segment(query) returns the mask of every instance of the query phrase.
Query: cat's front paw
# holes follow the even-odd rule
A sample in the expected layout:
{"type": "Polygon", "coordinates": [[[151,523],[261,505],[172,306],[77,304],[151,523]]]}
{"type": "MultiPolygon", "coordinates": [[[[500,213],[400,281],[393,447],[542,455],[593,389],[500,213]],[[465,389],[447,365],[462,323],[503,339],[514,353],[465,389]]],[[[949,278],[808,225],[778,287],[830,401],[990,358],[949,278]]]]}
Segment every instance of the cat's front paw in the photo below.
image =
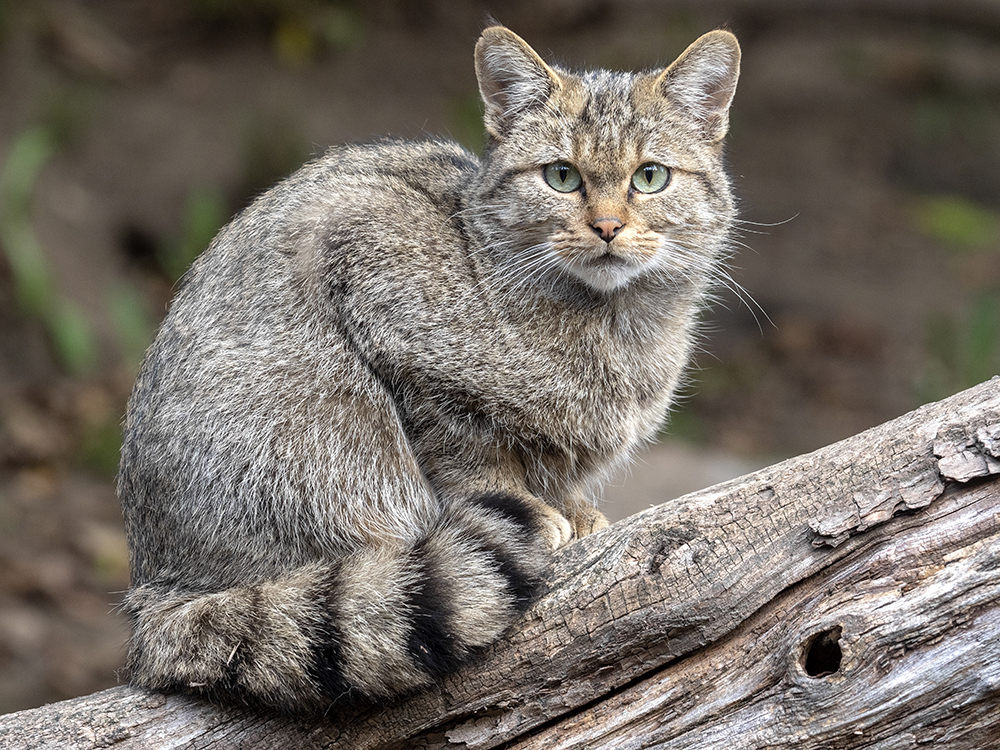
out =
{"type": "Polygon", "coordinates": [[[576,538],[582,538],[607,527],[610,525],[608,520],[602,512],[591,506],[584,506],[576,508],[570,519],[574,532],[576,538]]]}
{"type": "Polygon", "coordinates": [[[569,543],[573,538],[574,530],[573,526],[568,519],[556,510],[543,502],[539,502],[537,507],[539,532],[548,545],[550,549],[554,551],[569,543]]]}

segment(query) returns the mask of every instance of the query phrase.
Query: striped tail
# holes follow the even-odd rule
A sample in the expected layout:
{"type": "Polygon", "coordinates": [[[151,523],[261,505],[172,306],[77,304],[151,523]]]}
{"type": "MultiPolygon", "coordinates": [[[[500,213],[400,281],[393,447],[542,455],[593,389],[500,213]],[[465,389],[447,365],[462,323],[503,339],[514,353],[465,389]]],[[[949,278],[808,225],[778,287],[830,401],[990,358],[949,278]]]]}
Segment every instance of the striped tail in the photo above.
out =
{"type": "Polygon", "coordinates": [[[379,700],[411,692],[458,668],[510,627],[535,598],[550,555],[541,534],[541,521],[530,504],[512,495],[493,494],[450,507],[420,541],[408,548],[371,550],[334,562],[318,562],[298,568],[272,580],[208,592],[194,592],[148,582],[129,591],[124,604],[135,626],[126,669],[131,683],[156,690],[199,694],[218,701],[270,707],[288,714],[322,710],[335,703],[360,699],[379,700]]]}

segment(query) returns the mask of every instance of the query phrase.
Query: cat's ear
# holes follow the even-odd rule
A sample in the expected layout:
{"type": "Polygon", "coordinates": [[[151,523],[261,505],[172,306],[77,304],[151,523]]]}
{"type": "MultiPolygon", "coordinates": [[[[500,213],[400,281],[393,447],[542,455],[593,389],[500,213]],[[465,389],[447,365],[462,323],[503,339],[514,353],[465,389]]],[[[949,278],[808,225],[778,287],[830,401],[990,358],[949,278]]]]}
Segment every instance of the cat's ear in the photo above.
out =
{"type": "Polygon", "coordinates": [[[702,36],[690,45],[678,59],[659,75],[656,82],[659,92],[673,104],[694,118],[710,142],[717,142],[725,136],[729,125],[728,113],[735,91],[740,69],[740,48],[735,36],[727,31],[715,30],[702,36]]]}
{"type": "Polygon", "coordinates": [[[501,25],[485,29],[476,45],[475,56],[475,65],[480,91],[485,107],[484,121],[487,129],[493,136],[500,136],[507,127],[522,114],[532,108],[543,104],[562,84],[558,74],[547,65],[523,39],[501,25]]]}

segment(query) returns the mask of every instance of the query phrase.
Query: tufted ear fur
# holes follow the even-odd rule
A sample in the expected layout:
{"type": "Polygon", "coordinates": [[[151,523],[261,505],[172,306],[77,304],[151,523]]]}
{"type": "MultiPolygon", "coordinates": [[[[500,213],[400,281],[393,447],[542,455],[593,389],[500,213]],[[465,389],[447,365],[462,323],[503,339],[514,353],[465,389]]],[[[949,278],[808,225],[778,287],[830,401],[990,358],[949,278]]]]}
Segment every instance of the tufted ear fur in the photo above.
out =
{"type": "Polygon", "coordinates": [[[691,44],[677,60],[661,73],[656,82],[658,91],[674,105],[695,119],[708,141],[713,143],[723,139],[728,129],[728,111],[734,95],[740,69],[740,48],[735,36],[727,31],[715,30],[704,35],[691,44]]]}
{"type": "Polygon", "coordinates": [[[491,135],[498,137],[523,113],[544,103],[562,84],[558,74],[547,65],[523,39],[504,27],[495,26],[485,29],[475,47],[475,65],[480,91],[485,107],[485,126],[491,135]]]}

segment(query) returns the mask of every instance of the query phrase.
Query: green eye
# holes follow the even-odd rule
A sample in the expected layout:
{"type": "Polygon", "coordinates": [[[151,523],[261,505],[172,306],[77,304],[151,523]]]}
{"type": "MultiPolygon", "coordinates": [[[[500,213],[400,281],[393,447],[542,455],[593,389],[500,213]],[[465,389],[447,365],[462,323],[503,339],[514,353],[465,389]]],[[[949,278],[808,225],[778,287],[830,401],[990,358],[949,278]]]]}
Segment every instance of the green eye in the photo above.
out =
{"type": "Polygon", "coordinates": [[[671,173],[669,167],[654,163],[646,163],[640,167],[633,173],[631,183],[639,191],[643,193],[655,193],[664,189],[670,181],[671,173]]]}
{"type": "Polygon", "coordinates": [[[562,161],[558,161],[544,166],[544,176],[547,183],[554,189],[560,192],[568,193],[579,189],[582,183],[582,178],[577,168],[568,162],[562,161]]]}

